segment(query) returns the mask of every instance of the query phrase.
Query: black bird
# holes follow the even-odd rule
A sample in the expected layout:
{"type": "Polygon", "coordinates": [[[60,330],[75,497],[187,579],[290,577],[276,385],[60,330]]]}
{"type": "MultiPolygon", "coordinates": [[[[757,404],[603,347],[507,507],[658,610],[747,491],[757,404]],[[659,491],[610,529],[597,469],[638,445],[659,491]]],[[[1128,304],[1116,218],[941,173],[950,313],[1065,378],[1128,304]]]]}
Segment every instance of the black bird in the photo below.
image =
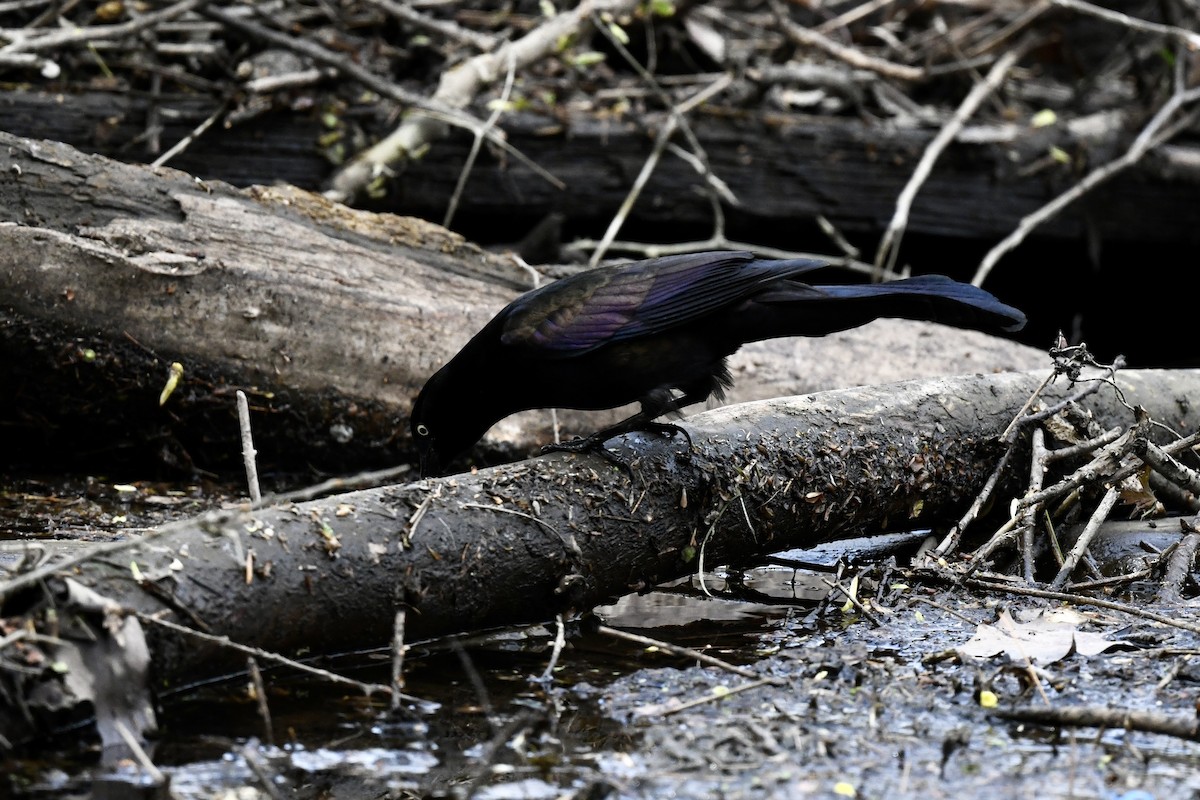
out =
{"type": "Polygon", "coordinates": [[[982,289],[941,276],[921,276],[883,284],[811,286],[798,278],[827,264],[813,259],[765,260],[746,252],[704,252],[602,267],[575,274],[522,295],[501,311],[428,381],[414,403],[410,428],[420,454],[422,476],[438,473],[445,464],[474,445],[493,424],[515,412],[537,408],[606,409],[640,400],[642,412],[581,442],[581,450],[633,429],[682,430],[652,420],[714,395],[720,398],[732,382],[725,360],[745,343],[786,336],[818,336],[855,327],[880,317],[922,319],[984,330],[1018,330],[1026,317],[982,289]]]}

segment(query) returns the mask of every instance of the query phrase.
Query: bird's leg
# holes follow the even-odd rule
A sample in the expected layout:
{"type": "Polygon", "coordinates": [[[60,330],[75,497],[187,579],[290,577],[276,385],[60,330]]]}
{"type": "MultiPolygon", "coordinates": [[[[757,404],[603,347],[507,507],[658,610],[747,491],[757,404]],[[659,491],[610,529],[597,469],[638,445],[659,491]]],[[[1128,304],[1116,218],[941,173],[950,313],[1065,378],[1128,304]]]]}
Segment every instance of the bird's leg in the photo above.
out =
{"type": "Polygon", "coordinates": [[[657,422],[643,411],[633,415],[622,421],[585,437],[577,438],[567,442],[548,444],[542,448],[543,452],[584,452],[592,450],[602,450],[605,442],[618,436],[636,431],[644,431],[656,433],[669,437],[679,434],[683,435],[691,446],[690,435],[679,425],[657,422]]]}
{"type": "Polygon", "coordinates": [[[628,469],[628,465],[603,446],[607,441],[618,436],[636,431],[645,431],[669,437],[681,435],[687,440],[689,453],[693,445],[690,435],[684,428],[676,424],[656,421],[659,416],[676,412],[687,405],[705,399],[708,395],[707,389],[702,395],[698,391],[689,392],[677,397],[668,389],[658,389],[642,399],[642,410],[624,420],[585,437],[575,439],[568,442],[550,444],[543,447],[541,452],[596,452],[612,462],[628,469]]]}

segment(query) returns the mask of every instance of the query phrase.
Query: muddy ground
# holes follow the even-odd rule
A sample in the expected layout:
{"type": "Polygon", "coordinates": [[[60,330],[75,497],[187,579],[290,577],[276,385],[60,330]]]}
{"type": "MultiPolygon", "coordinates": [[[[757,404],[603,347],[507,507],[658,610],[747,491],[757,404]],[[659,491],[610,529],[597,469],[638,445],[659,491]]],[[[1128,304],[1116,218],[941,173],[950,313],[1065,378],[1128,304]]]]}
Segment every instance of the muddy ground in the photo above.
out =
{"type": "MultiPolygon", "coordinates": [[[[855,594],[869,601],[869,617],[830,594],[825,573],[776,567],[763,568],[730,585],[714,575],[597,610],[605,625],[690,647],[749,670],[751,677],[611,637],[590,621],[568,627],[568,643],[547,680],[552,632],[537,627],[418,648],[407,662],[408,693],[422,699],[393,714],[386,703],[280,673],[266,675],[273,745],[243,675],[162,698],[163,734],[153,755],[177,798],[321,797],[632,798],[897,797],[1184,798],[1200,796],[1200,742],[1120,729],[1044,727],[1005,720],[983,706],[991,692],[1000,710],[1016,706],[1079,706],[1158,711],[1184,720],[1196,718],[1199,643],[1195,634],[1101,609],[1076,606],[1070,627],[1082,650],[1087,632],[1111,641],[1095,656],[1063,651],[1032,668],[1026,659],[960,653],[980,630],[1007,612],[1019,620],[1062,604],[942,585],[882,562],[864,571],[855,594]]],[[[8,759],[0,792],[22,797],[99,796],[110,787],[76,732],[65,732],[59,751],[8,759]]],[[[391,657],[383,651],[348,655],[327,666],[362,679],[386,681],[391,657]]],[[[97,490],[99,514],[113,515],[109,493],[97,490]]],[[[839,553],[824,551],[813,558],[832,561],[839,553]]],[[[1136,601],[1136,584],[1123,599],[1136,601]]]]}

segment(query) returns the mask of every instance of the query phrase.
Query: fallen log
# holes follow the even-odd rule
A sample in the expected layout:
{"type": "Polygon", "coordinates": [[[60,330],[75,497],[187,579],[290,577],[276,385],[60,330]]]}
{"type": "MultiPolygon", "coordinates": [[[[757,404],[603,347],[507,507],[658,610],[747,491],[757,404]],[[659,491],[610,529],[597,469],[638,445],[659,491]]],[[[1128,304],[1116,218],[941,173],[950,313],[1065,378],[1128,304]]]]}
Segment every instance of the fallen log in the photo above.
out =
{"type": "MultiPolygon", "coordinates": [[[[205,633],[291,656],[382,646],[390,640],[395,612],[406,610],[408,641],[486,627],[545,620],[697,571],[699,564],[752,564],[770,552],[878,531],[936,526],[958,516],[986,479],[998,456],[997,439],[1043,376],[1027,373],[941,379],[840,391],[726,407],[688,419],[693,449],[682,440],[631,433],[613,444],[630,465],[631,475],[596,456],[554,455],[480,471],[264,510],[214,512],[133,544],[120,556],[42,568],[0,584],[5,616],[49,623],[48,596],[65,603],[64,576],[112,602],[115,616],[164,617],[205,633]]],[[[243,657],[221,646],[150,625],[146,631],[155,687],[166,687],[241,666],[243,657]]],[[[1188,399],[1200,392],[1200,371],[1121,372],[1118,382],[1126,399],[1178,430],[1196,429],[1198,413],[1188,399]]],[[[1088,402],[1100,425],[1127,424],[1132,414],[1107,389],[1088,402]]],[[[1048,403],[1068,393],[1061,383],[1043,395],[1048,403]]],[[[8,697],[20,696],[9,675],[8,697]]],[[[88,633],[105,642],[102,628],[88,633]]]]}
{"type": "Polygon", "coordinates": [[[0,133],[0,204],[21,211],[20,224],[0,224],[0,339],[6,383],[19,388],[0,402],[0,416],[9,421],[12,450],[25,456],[51,450],[58,459],[80,452],[175,442],[196,467],[218,464],[237,452],[229,427],[233,390],[242,389],[250,396],[268,464],[305,453],[317,463],[331,466],[399,461],[398,448],[390,446],[415,386],[448,353],[443,324],[448,308],[478,319],[528,285],[529,277],[509,260],[488,254],[446,230],[414,219],[354,212],[298,190],[261,188],[243,192],[221,184],[205,184],[177,171],[127,165],[78,152],[62,144],[24,140],[0,133]],[[169,403],[158,403],[171,361],[183,364],[183,379],[169,403]]]}
{"type": "MultiPolygon", "coordinates": [[[[822,214],[848,235],[879,236],[893,214],[896,199],[936,129],[904,124],[866,126],[861,118],[715,107],[700,110],[693,124],[716,172],[742,203],[730,223],[732,235],[744,235],[752,224],[797,226],[822,214]]],[[[525,113],[507,114],[502,124],[509,142],[567,185],[565,189],[508,160],[486,156],[474,167],[469,190],[459,199],[458,217],[476,230],[514,239],[551,209],[602,227],[625,198],[628,187],[654,145],[645,128],[655,129],[663,119],[599,119],[567,109],[555,117],[525,113]]],[[[1054,148],[1099,162],[1114,155],[1128,136],[1121,115],[1106,112],[1075,124],[1040,130],[1018,125],[978,125],[953,143],[914,203],[909,232],[961,239],[996,240],[1011,232],[1021,219],[1048,201],[1072,179],[1072,173],[1029,169],[1054,148]]],[[[1067,209],[1039,229],[1039,236],[1070,243],[1091,231],[1107,242],[1195,242],[1186,210],[1197,181],[1195,144],[1168,144],[1097,192],[1085,203],[1067,209]]],[[[128,143],[144,133],[144,121],[159,103],[165,105],[163,142],[179,141],[220,107],[220,101],[191,94],[160,98],[101,91],[76,95],[13,89],[0,96],[0,108],[10,132],[33,138],[52,136],[85,150],[128,159],[136,153],[128,143]],[[115,127],[110,136],[97,141],[96,130],[115,127]]],[[[258,120],[206,133],[170,163],[195,175],[240,186],[284,182],[317,192],[329,176],[330,163],[313,144],[325,132],[317,118],[274,112],[258,120]]],[[[412,163],[380,203],[395,213],[442,220],[473,142],[468,132],[454,132],[412,163]]],[[[649,183],[645,201],[633,207],[629,220],[640,227],[707,230],[712,221],[708,200],[696,191],[696,170],[680,159],[663,159],[649,183]]],[[[392,118],[389,108],[356,121],[372,136],[383,135],[392,118]]]]}

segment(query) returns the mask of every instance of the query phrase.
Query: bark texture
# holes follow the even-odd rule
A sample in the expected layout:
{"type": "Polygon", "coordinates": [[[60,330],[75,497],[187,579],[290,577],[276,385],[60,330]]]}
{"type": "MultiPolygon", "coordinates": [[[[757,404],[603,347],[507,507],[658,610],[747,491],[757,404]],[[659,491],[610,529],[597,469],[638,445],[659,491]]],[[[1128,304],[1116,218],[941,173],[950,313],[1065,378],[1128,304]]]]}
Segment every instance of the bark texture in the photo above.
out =
{"type": "MultiPolygon", "coordinates": [[[[632,466],[633,479],[598,457],[559,454],[452,477],[341,495],[329,499],[250,513],[218,512],[137,545],[125,556],[79,566],[74,578],[124,606],[151,612],[166,609],[182,623],[282,653],[339,651],[386,644],[396,609],[407,608],[409,640],[492,626],[543,620],[696,571],[701,547],[707,564],[753,563],[764,554],[882,530],[930,527],[958,516],[985,480],[998,456],[995,440],[1043,376],[1028,373],[920,381],[732,406],[694,417],[687,424],[696,447],[690,454],[682,440],[632,434],[616,442],[632,466]],[[132,560],[148,580],[137,582],[127,566],[132,560]]],[[[1149,371],[1124,373],[1119,381],[1127,399],[1179,430],[1195,429],[1198,419],[1188,399],[1200,392],[1200,371],[1149,371]]],[[[230,666],[240,657],[151,629],[152,661],[163,686],[230,666]]],[[[1129,422],[1130,412],[1106,390],[1091,404],[1101,426],[1129,422]]],[[[1058,386],[1047,397],[1063,396],[1067,387],[1058,386]]]]}

